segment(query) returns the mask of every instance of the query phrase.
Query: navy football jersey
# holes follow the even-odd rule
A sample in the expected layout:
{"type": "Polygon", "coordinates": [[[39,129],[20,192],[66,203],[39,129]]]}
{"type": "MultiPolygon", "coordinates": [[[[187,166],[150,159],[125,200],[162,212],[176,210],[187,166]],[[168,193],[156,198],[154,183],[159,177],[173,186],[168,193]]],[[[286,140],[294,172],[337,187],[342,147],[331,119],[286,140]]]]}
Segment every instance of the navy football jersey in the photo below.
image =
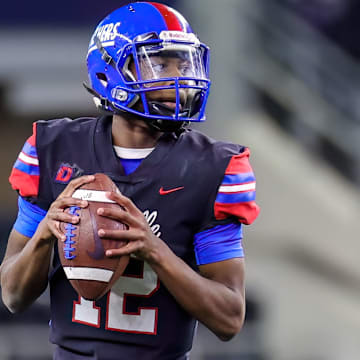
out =
{"type": "MultiPolygon", "coordinates": [[[[114,151],[112,141],[112,117],[64,119],[35,122],[33,135],[27,142],[14,167],[10,180],[14,189],[18,190],[20,195],[46,210],[74,177],[101,172],[110,176],[123,194],[129,197],[144,214],[153,232],[165,242],[173,252],[195,270],[194,235],[217,225],[237,221],[247,224],[255,219],[259,211],[255,201],[254,177],[248,160],[249,150],[243,146],[215,141],[197,131],[187,130],[179,134],[165,133],[159,140],[158,144],[133,173],[126,175],[114,151]]],[[[62,348],[56,352],[59,359],[67,359],[66,351],[96,359],[186,359],[192,345],[196,322],[174,299],[148,264],[133,257],[123,274],[107,295],[95,302],[81,299],[66,278],[55,246],[52,268],[49,276],[51,304],[50,340],[62,348]]]]}

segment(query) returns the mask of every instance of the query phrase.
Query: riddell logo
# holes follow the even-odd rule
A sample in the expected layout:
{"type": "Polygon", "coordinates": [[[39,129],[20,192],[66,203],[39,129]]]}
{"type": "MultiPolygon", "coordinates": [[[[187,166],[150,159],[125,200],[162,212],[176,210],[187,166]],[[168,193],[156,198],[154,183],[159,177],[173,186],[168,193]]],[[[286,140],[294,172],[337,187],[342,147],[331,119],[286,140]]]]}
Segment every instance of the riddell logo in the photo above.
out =
{"type": "Polygon", "coordinates": [[[183,187],[179,187],[166,190],[162,189],[164,188],[162,186],[159,190],[159,194],[161,195],[165,195],[181,190],[185,188],[183,187]]]}

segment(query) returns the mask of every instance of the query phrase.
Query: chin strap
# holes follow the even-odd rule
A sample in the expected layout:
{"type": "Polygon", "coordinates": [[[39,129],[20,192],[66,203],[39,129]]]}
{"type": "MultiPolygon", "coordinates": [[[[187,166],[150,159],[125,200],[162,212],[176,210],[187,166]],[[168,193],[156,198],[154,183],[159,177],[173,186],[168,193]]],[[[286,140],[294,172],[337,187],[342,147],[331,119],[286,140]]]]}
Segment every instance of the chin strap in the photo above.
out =
{"type": "Polygon", "coordinates": [[[149,120],[150,119],[145,119],[145,121],[151,129],[163,132],[174,132],[178,134],[179,134],[184,131],[186,127],[191,123],[189,122],[182,121],[162,120],[161,119],[157,120],[153,119],[149,120]]]}
{"type": "Polygon", "coordinates": [[[110,112],[112,111],[108,109],[112,109],[111,104],[107,99],[103,97],[93,89],[90,87],[84,82],[83,81],[83,85],[86,90],[93,96],[93,99],[97,108],[100,110],[108,112],[110,112]]]}
{"type": "Polygon", "coordinates": [[[116,64],[112,57],[110,55],[103,46],[98,36],[95,36],[94,40],[97,48],[102,55],[102,60],[106,62],[106,64],[110,65],[115,68],[116,68],[116,64]]]}
{"type": "MultiPolygon", "coordinates": [[[[145,119],[146,123],[153,129],[164,132],[182,132],[186,126],[188,126],[190,122],[188,121],[171,120],[155,119],[145,119]]],[[[174,116],[174,109],[167,106],[160,102],[154,101],[149,101],[148,103],[150,112],[152,115],[169,116],[174,116]]],[[[190,112],[187,108],[185,110],[178,114],[182,117],[187,117],[190,112]]]]}

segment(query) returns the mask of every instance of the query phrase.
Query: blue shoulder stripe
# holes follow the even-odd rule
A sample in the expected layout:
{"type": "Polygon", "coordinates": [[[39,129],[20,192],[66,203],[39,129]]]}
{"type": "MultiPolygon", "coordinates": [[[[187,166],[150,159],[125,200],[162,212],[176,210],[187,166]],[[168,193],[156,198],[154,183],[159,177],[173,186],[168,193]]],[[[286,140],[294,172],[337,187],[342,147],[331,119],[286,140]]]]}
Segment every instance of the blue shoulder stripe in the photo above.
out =
{"type": "Polygon", "coordinates": [[[248,202],[254,200],[255,200],[256,195],[256,191],[250,191],[250,192],[230,193],[218,193],[215,202],[220,203],[237,203],[248,202]]]}
{"type": "Polygon", "coordinates": [[[39,175],[40,173],[39,166],[26,164],[20,161],[21,160],[16,160],[14,167],[15,168],[29,175],[39,175]]]}
{"type": "Polygon", "coordinates": [[[36,147],[31,145],[27,142],[26,141],[23,147],[22,151],[26,154],[33,157],[37,157],[37,154],[36,147]]]}
{"type": "Polygon", "coordinates": [[[249,172],[247,173],[233,174],[229,175],[225,175],[222,182],[223,185],[232,184],[238,184],[250,182],[255,181],[255,177],[253,173],[251,172],[249,172]]]}

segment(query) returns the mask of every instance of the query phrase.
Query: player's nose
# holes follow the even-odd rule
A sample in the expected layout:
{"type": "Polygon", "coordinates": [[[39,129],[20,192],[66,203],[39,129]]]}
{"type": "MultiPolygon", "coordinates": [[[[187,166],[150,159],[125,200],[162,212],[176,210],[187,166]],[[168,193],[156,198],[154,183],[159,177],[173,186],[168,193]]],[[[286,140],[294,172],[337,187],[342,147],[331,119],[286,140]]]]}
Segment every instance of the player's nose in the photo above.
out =
{"type": "Polygon", "coordinates": [[[172,77],[174,78],[183,76],[182,73],[180,66],[174,62],[171,62],[167,65],[166,72],[165,76],[168,77],[172,77]]]}
{"type": "MultiPolygon", "coordinates": [[[[175,85],[175,80],[173,80],[175,78],[179,78],[184,77],[183,71],[182,70],[179,66],[175,65],[173,65],[169,67],[166,77],[170,78],[174,78],[171,80],[168,81],[168,85],[175,85]]],[[[187,80],[180,80],[179,83],[182,84],[189,84],[189,81],[187,80]]]]}

